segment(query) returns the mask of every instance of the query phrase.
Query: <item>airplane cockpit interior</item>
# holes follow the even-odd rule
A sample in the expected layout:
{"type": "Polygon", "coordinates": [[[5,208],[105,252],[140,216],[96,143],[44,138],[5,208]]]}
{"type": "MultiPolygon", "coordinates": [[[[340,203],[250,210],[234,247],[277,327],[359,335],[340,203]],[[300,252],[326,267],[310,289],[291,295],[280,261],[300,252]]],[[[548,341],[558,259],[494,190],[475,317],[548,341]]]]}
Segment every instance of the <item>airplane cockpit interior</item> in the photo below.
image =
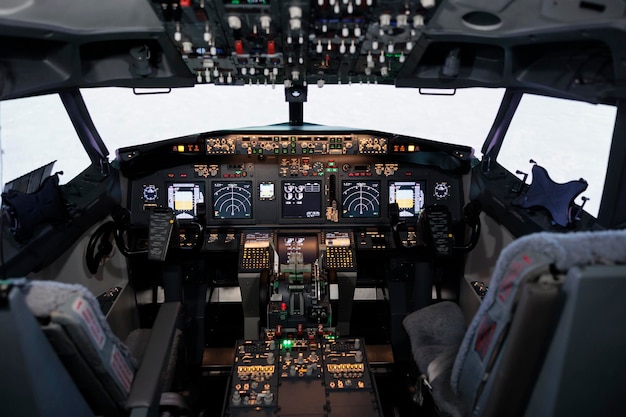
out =
{"type": "Polygon", "coordinates": [[[3,190],[0,232],[0,416],[180,416],[199,417],[613,416],[626,414],[626,302],[626,186],[626,3],[622,0],[85,0],[81,1],[9,0],[0,5],[0,177],[3,190]],[[50,116],[48,96],[53,98],[73,136],[70,142],[50,116]],[[452,105],[474,91],[495,98],[491,107],[478,100],[452,105]],[[113,90],[108,113],[100,116],[96,96],[113,90]],[[408,128],[380,127],[379,120],[398,114],[408,128]],[[330,94],[314,117],[309,111],[321,90],[330,94]],[[205,101],[175,100],[178,91],[194,91],[205,101]],[[261,111],[277,115],[279,122],[251,123],[261,111]],[[356,91],[364,95],[335,111],[330,107],[356,91]],[[79,152],[85,162],[75,172],[65,158],[79,152]],[[234,110],[225,125],[209,106],[234,110]],[[408,96],[440,103],[440,108],[412,104],[408,96]],[[253,108],[234,97],[255,92],[253,108]],[[355,122],[340,125],[338,115],[359,114],[355,122]],[[194,126],[184,134],[169,135],[169,127],[194,126]],[[263,104],[269,94],[281,98],[278,106],[263,104]],[[140,127],[130,130],[126,113],[140,127]],[[466,126],[486,125],[480,134],[466,126]],[[428,123],[435,134],[420,133],[428,123]]]}

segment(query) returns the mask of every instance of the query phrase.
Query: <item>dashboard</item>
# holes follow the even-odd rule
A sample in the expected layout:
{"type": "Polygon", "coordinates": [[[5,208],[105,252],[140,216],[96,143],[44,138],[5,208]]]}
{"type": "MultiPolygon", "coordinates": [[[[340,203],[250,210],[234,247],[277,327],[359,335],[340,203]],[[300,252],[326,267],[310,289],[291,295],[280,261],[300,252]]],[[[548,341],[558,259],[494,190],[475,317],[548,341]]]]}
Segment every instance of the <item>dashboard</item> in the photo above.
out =
{"type": "MultiPolygon", "coordinates": [[[[466,238],[463,179],[471,170],[472,148],[375,131],[308,125],[274,125],[265,127],[202,133],[118,150],[116,163],[127,184],[126,206],[130,217],[127,239],[132,253],[148,253],[148,261],[177,263],[186,283],[191,277],[201,283],[209,277],[216,286],[239,286],[244,320],[244,337],[253,339],[259,336],[259,325],[270,339],[284,330],[297,335],[323,328],[344,335],[350,334],[351,309],[357,287],[376,288],[383,280],[399,284],[389,285],[390,297],[399,300],[413,291],[412,283],[420,276],[418,291],[430,300],[430,284],[439,273],[444,281],[461,261],[466,238]]],[[[394,332],[400,329],[401,314],[394,318],[394,332]]],[[[151,265],[139,263],[132,269],[144,271],[151,265]]]]}
{"type": "Polygon", "coordinates": [[[205,133],[137,147],[120,149],[117,153],[122,173],[130,178],[128,198],[133,225],[147,227],[151,208],[170,208],[178,222],[195,222],[204,228],[305,227],[321,228],[383,226],[389,224],[389,203],[397,203],[399,217],[409,223],[416,221],[426,206],[441,206],[447,208],[453,220],[460,220],[463,201],[461,175],[469,170],[470,148],[379,132],[313,128],[292,129],[281,126],[230,132],[205,133]]]}

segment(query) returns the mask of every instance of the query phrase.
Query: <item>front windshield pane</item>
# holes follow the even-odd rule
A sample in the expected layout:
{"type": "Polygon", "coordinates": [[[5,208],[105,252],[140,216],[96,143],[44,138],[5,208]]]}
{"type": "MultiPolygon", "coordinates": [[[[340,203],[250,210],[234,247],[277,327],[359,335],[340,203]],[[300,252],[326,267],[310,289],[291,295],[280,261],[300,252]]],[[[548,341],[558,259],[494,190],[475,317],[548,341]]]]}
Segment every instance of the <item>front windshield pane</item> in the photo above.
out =
{"type": "MultiPolygon", "coordinates": [[[[531,174],[530,158],[546,169],[554,182],[563,183],[581,178],[588,182],[588,189],[577,198],[576,203],[580,205],[582,195],[589,198],[584,208],[590,214],[597,216],[601,200],[616,114],[616,108],[612,106],[591,104],[562,99],[530,95],[524,95],[514,116],[496,160],[511,172],[518,170],[531,174]]],[[[531,182],[533,176],[529,175],[527,182],[531,182]]]]}
{"type": "MultiPolygon", "coordinates": [[[[173,90],[170,94],[154,95],[135,95],[128,89],[89,89],[82,92],[95,124],[111,152],[120,147],[208,131],[288,122],[289,109],[282,86],[223,86],[203,85],[192,88],[173,90]]],[[[454,96],[421,96],[416,89],[397,89],[390,85],[328,85],[323,88],[309,86],[308,101],[304,105],[304,121],[324,125],[372,129],[470,146],[479,151],[488,133],[503,95],[503,90],[485,89],[458,90],[454,96]]]]}

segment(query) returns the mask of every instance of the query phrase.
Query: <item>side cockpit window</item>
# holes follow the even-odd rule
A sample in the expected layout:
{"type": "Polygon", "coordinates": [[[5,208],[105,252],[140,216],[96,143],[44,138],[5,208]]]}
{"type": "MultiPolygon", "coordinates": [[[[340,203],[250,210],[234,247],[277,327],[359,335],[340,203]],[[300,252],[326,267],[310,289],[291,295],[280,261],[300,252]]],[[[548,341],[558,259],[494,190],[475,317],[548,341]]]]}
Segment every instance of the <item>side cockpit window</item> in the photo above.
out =
{"type": "Polygon", "coordinates": [[[60,183],[67,183],[91,164],[89,157],[82,146],[61,100],[57,94],[4,101],[0,103],[0,182],[3,189],[5,184],[51,162],[56,161],[50,172],[64,171],[64,174],[59,177],[60,183]]]}
{"type": "Polygon", "coordinates": [[[562,183],[582,178],[587,181],[588,187],[576,200],[576,204],[582,204],[582,197],[589,198],[583,209],[597,218],[601,200],[617,109],[613,106],[592,104],[548,97],[530,95],[526,94],[522,97],[496,160],[510,172],[520,171],[529,174],[526,182],[530,184],[532,179],[530,159],[545,168],[553,182],[562,183]]]}

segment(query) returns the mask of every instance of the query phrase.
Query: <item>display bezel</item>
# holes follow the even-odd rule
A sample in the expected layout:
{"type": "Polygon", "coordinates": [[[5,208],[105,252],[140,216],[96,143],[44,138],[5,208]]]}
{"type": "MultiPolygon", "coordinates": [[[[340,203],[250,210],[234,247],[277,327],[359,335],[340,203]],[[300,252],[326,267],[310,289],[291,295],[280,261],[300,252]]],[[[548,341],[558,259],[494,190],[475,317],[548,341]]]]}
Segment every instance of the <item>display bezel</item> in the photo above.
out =
{"type": "Polygon", "coordinates": [[[222,220],[228,220],[233,219],[242,220],[248,220],[253,218],[254,210],[254,200],[253,185],[252,181],[232,180],[225,180],[223,181],[213,181],[211,186],[212,196],[212,214],[213,219],[222,220]],[[231,215],[224,215],[228,212],[218,208],[218,204],[221,204],[216,192],[227,188],[230,186],[235,186],[245,190],[248,194],[248,196],[243,195],[240,200],[236,200],[241,204],[247,204],[249,210],[235,213],[233,210],[231,215]]]}
{"type": "MultiPolygon", "coordinates": [[[[418,218],[425,206],[425,195],[424,191],[426,187],[426,182],[422,180],[403,180],[401,181],[389,181],[388,186],[388,199],[389,203],[398,203],[399,212],[399,217],[404,218],[418,218]],[[402,205],[398,202],[397,193],[397,187],[403,187],[399,190],[413,193],[412,194],[411,198],[413,206],[412,209],[408,209],[406,204],[402,205]]],[[[402,200],[406,200],[407,198],[403,196],[402,200]]]]}
{"type": "Polygon", "coordinates": [[[341,198],[342,218],[351,219],[373,219],[381,217],[381,181],[377,180],[355,179],[341,179],[341,198]],[[345,195],[346,191],[360,183],[362,183],[373,189],[377,189],[378,195],[373,197],[376,198],[377,210],[372,209],[371,214],[359,213],[346,207],[346,198],[349,197],[345,195]],[[353,185],[346,185],[351,184],[353,185]]]}
{"type": "Polygon", "coordinates": [[[206,199],[204,193],[204,183],[196,182],[166,182],[167,194],[167,206],[172,209],[177,220],[198,220],[198,206],[205,203],[206,199]],[[184,201],[189,201],[180,197],[186,194],[182,194],[191,192],[192,196],[191,203],[192,207],[189,211],[184,209],[180,206],[184,201]]]}
{"type": "Polygon", "coordinates": [[[320,221],[323,217],[322,196],[323,198],[323,184],[322,180],[285,180],[281,182],[281,215],[283,219],[290,220],[301,220],[320,221]],[[287,204],[286,197],[287,192],[285,188],[288,184],[299,185],[305,185],[310,184],[318,186],[318,191],[313,191],[305,192],[302,200],[304,203],[304,197],[308,194],[314,194],[314,196],[309,197],[307,200],[308,207],[304,207],[299,209],[291,207],[293,206],[306,205],[304,204],[287,204]],[[312,207],[313,203],[316,207],[312,207]]]}

